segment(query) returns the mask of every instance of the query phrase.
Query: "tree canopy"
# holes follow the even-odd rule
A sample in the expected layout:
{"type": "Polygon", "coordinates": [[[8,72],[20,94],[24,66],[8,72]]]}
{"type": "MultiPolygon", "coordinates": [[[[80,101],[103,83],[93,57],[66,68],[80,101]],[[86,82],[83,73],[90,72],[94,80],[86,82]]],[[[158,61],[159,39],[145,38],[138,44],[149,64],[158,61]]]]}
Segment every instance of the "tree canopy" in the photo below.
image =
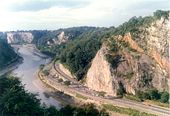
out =
{"type": "Polygon", "coordinates": [[[18,56],[14,51],[12,47],[8,44],[7,43],[5,40],[1,39],[0,40],[0,70],[11,63],[17,60],[18,56]]]}
{"type": "Polygon", "coordinates": [[[87,104],[79,107],[67,106],[64,107],[59,110],[57,109],[53,106],[48,107],[43,105],[41,105],[40,100],[35,96],[38,96],[27,91],[25,91],[24,86],[23,86],[18,78],[10,76],[2,76],[4,77],[0,77],[0,115],[3,116],[15,116],[13,115],[22,116],[65,116],[108,116],[108,112],[107,114],[104,110],[99,110],[92,104],[87,104]]]}

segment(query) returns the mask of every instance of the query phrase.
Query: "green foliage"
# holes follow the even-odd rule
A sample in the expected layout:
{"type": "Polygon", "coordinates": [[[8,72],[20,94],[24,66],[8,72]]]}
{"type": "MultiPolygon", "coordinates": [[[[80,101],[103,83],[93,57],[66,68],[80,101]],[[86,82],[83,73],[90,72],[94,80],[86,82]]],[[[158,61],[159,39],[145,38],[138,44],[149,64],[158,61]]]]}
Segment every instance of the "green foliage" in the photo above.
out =
{"type": "Polygon", "coordinates": [[[83,105],[79,107],[68,106],[64,107],[59,110],[52,106],[48,107],[44,106],[41,105],[40,100],[36,98],[37,95],[30,93],[29,92],[24,90],[24,87],[18,79],[19,78],[14,77],[10,77],[4,76],[5,77],[0,77],[0,115],[3,116],[108,116],[108,112],[107,114],[105,110],[98,110],[93,104],[89,104],[83,105]]]}
{"type": "Polygon", "coordinates": [[[14,51],[12,47],[5,42],[5,40],[0,39],[0,70],[4,68],[8,65],[16,61],[17,61],[18,57],[19,57],[14,51]]]}
{"type": "Polygon", "coordinates": [[[169,93],[164,91],[164,92],[161,93],[161,97],[160,101],[163,103],[168,103],[169,101],[169,93]]]}
{"type": "MultiPolygon", "coordinates": [[[[123,35],[129,31],[136,40],[138,37],[138,33],[140,33],[140,27],[146,27],[151,26],[149,25],[160,17],[164,17],[168,16],[168,11],[155,11],[154,16],[140,17],[133,17],[128,21],[124,23],[116,28],[115,27],[105,28],[85,27],[76,27],[65,29],[61,29],[54,31],[44,31],[42,32],[38,31],[34,31],[32,32],[34,36],[35,39],[33,41],[43,53],[54,56],[61,61],[61,63],[65,64],[71,72],[73,74],[77,77],[78,80],[80,80],[86,75],[87,71],[91,64],[92,59],[94,58],[102,43],[105,38],[109,38],[113,35],[123,35]],[[65,33],[65,35],[69,37],[69,42],[59,45],[47,45],[47,41],[51,41],[57,37],[63,30],[65,33]]],[[[110,51],[116,53],[119,51],[120,47],[117,42],[113,39],[111,40],[110,51]]],[[[113,59],[119,57],[115,56],[115,57],[110,56],[106,56],[109,61],[115,67],[118,65],[119,61],[118,59],[113,59]]],[[[135,52],[135,50],[131,49],[127,43],[120,43],[129,50],[133,52],[135,52]]],[[[145,84],[146,82],[150,80],[145,80],[145,84]]]]}
{"type": "Polygon", "coordinates": [[[153,100],[158,100],[163,103],[168,103],[169,101],[168,102],[169,98],[169,93],[165,91],[163,92],[159,92],[158,90],[154,89],[150,89],[148,90],[144,91],[146,92],[141,91],[137,91],[136,93],[136,97],[142,100],[148,100],[146,99],[153,100]]]}
{"type": "Polygon", "coordinates": [[[59,38],[57,38],[60,33],[64,31],[66,37],[67,36],[68,36],[70,41],[75,39],[77,38],[84,33],[95,30],[97,28],[93,27],[89,27],[83,26],[85,27],[75,27],[63,29],[54,30],[54,31],[41,30],[37,30],[31,31],[34,37],[33,41],[31,42],[35,44],[36,44],[37,48],[38,48],[44,53],[53,57],[57,54],[59,54],[61,50],[64,46],[64,44],[56,45],[54,43],[53,39],[57,40],[59,38]],[[47,45],[48,40],[51,44],[53,44],[55,45],[49,45],[51,46],[47,45]]]}
{"type": "Polygon", "coordinates": [[[109,54],[107,54],[106,57],[107,61],[112,65],[112,68],[117,68],[118,65],[121,61],[122,56],[120,55],[115,55],[113,56],[109,54]]]}
{"type": "Polygon", "coordinates": [[[150,89],[149,91],[148,89],[148,93],[149,95],[151,100],[156,100],[160,99],[160,95],[158,91],[159,90],[154,89],[150,89]]]}
{"type": "Polygon", "coordinates": [[[77,108],[69,106],[67,106],[63,108],[60,110],[61,114],[59,115],[64,116],[108,116],[108,112],[107,114],[105,110],[100,110],[102,111],[97,110],[95,106],[92,104],[87,104],[85,105],[80,106],[82,107],[77,108]]]}
{"type": "Polygon", "coordinates": [[[49,71],[47,70],[43,70],[43,74],[46,76],[50,75],[49,74],[49,71]]]}
{"type": "Polygon", "coordinates": [[[146,112],[141,112],[137,110],[129,108],[120,107],[109,104],[103,104],[102,106],[106,109],[111,110],[109,111],[117,112],[123,114],[134,116],[154,116],[156,115],[145,113],[146,112]]]}
{"type": "Polygon", "coordinates": [[[117,35],[123,35],[128,32],[132,32],[130,33],[134,36],[132,37],[137,37],[138,33],[140,32],[139,27],[148,27],[150,24],[158,19],[160,19],[162,17],[167,18],[169,15],[169,11],[165,11],[157,10],[158,11],[154,12],[154,16],[149,16],[143,17],[139,16],[141,17],[136,17],[136,16],[131,18],[129,21],[124,23],[115,29],[114,34],[117,35]]]}
{"type": "Polygon", "coordinates": [[[170,11],[166,11],[158,10],[155,12],[154,13],[154,17],[157,17],[155,18],[160,19],[162,17],[166,18],[167,20],[169,16],[169,13],[170,11]]]}
{"type": "Polygon", "coordinates": [[[17,78],[13,77],[5,78],[7,77],[2,78],[2,76],[0,80],[1,85],[0,102],[0,115],[16,115],[16,114],[21,116],[22,115],[30,114],[31,115],[44,113],[42,111],[41,113],[40,102],[37,98],[36,100],[36,95],[29,93],[24,90],[24,88],[21,83],[17,78]]]}
{"type": "Polygon", "coordinates": [[[68,66],[68,67],[72,74],[75,74],[78,80],[82,79],[82,78],[86,73],[90,62],[94,57],[96,53],[100,47],[100,42],[94,39],[89,39],[91,40],[84,40],[78,41],[74,41],[74,43],[69,43],[71,44],[67,45],[66,49],[61,53],[60,59],[61,63],[63,63],[68,66]]]}

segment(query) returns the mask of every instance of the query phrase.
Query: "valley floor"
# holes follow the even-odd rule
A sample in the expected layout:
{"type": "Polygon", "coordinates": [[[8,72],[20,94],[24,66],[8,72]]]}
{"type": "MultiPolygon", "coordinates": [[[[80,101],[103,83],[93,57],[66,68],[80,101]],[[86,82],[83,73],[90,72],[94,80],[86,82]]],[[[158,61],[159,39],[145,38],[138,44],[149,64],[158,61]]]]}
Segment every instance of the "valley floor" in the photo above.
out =
{"type": "Polygon", "coordinates": [[[95,91],[91,90],[85,86],[81,84],[72,78],[71,78],[60,69],[58,64],[57,63],[53,63],[49,65],[48,64],[49,75],[47,76],[44,75],[42,71],[39,71],[38,75],[39,77],[44,83],[53,88],[60,91],[73,97],[80,100],[85,103],[94,103],[100,106],[101,106],[104,104],[111,104],[111,105],[129,108],[135,109],[141,112],[146,112],[158,115],[165,116],[170,114],[170,110],[169,109],[156,106],[153,106],[141,103],[142,102],[137,102],[129,100],[121,99],[109,96],[110,97],[105,97],[99,96],[99,94],[95,91]],[[67,84],[66,81],[69,81],[70,83],[71,84],[67,84]]]}

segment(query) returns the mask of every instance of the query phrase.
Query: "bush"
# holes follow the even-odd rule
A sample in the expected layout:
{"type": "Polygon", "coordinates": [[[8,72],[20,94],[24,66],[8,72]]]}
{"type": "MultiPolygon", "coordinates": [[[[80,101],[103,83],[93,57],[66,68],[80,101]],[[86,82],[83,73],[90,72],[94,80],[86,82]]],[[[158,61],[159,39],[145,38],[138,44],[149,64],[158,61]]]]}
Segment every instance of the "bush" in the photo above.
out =
{"type": "Polygon", "coordinates": [[[135,96],[141,100],[141,101],[149,99],[150,100],[157,100],[163,103],[168,103],[169,101],[168,102],[169,98],[169,93],[165,91],[163,92],[158,92],[158,90],[156,89],[149,89],[151,90],[143,91],[136,91],[136,95],[135,96]]]}
{"type": "Polygon", "coordinates": [[[43,73],[46,77],[47,76],[49,75],[49,71],[48,70],[44,70],[43,73]]]}
{"type": "Polygon", "coordinates": [[[168,103],[169,101],[169,93],[167,92],[162,92],[161,95],[161,99],[159,100],[163,103],[168,103]]]}
{"type": "Polygon", "coordinates": [[[148,89],[148,93],[149,95],[151,100],[156,100],[160,99],[160,95],[157,89],[150,89],[149,91],[148,89]]]}
{"type": "Polygon", "coordinates": [[[68,86],[71,84],[70,81],[64,81],[64,84],[68,86]]]}

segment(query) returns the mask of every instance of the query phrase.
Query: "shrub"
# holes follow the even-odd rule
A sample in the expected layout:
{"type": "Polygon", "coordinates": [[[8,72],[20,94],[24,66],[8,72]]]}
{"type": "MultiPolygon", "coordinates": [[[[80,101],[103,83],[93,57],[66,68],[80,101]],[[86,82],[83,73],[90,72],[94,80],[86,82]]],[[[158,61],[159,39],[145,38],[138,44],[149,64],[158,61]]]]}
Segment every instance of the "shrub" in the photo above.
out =
{"type": "Polygon", "coordinates": [[[148,93],[149,95],[151,100],[156,100],[160,99],[160,95],[157,89],[150,89],[149,91],[148,89],[148,93]]]}
{"type": "Polygon", "coordinates": [[[169,93],[167,92],[163,92],[161,93],[161,97],[160,101],[164,103],[168,103],[169,99],[169,93]]]}
{"type": "Polygon", "coordinates": [[[49,75],[49,71],[48,70],[44,70],[43,73],[46,77],[47,76],[49,75]]]}
{"type": "Polygon", "coordinates": [[[64,84],[68,86],[71,84],[70,81],[64,81],[64,84]]]}

